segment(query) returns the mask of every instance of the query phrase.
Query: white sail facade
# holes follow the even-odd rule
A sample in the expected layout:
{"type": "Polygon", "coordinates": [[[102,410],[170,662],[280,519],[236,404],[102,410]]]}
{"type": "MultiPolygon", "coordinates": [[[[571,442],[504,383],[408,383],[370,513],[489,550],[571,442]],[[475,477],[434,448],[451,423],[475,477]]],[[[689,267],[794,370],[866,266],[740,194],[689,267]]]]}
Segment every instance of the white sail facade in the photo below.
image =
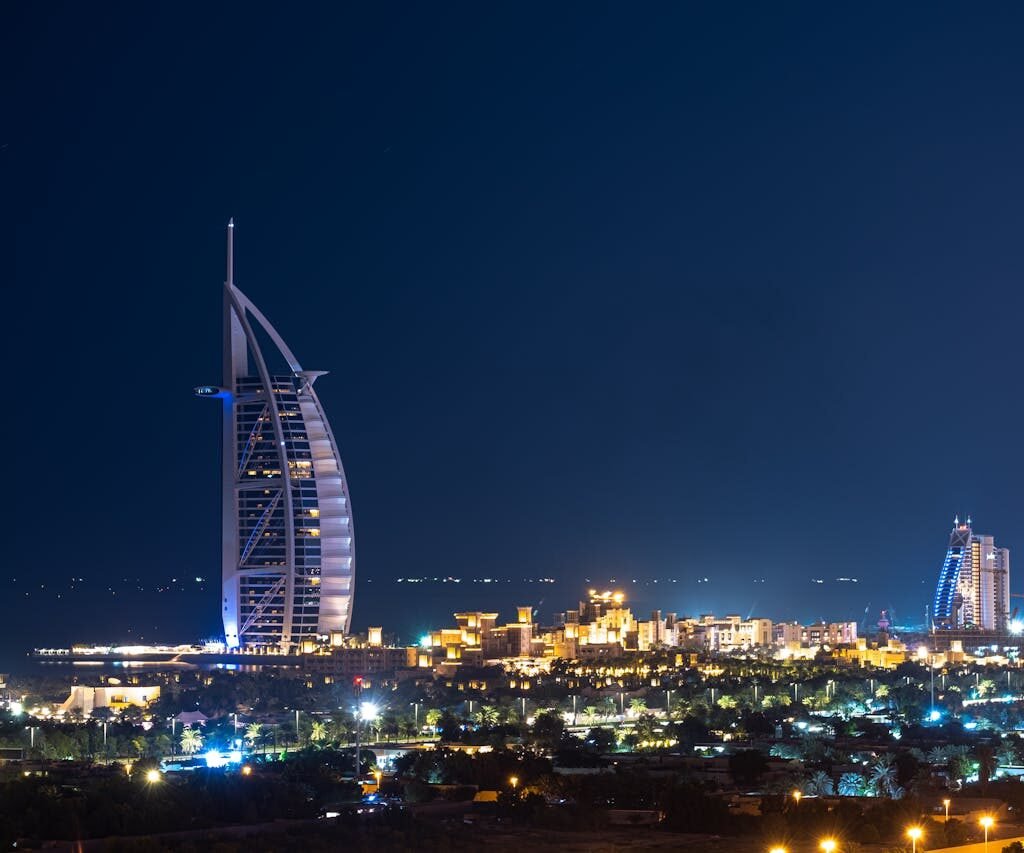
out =
{"type": "Polygon", "coordinates": [[[233,282],[233,223],[228,226],[228,273],[224,291],[224,358],[222,386],[196,388],[197,395],[221,398],[223,406],[222,499],[222,616],[228,648],[263,646],[293,648],[304,639],[350,629],[354,586],[354,545],[350,498],[339,451],[313,385],[323,371],[304,371],[279,334],[233,282]],[[280,361],[285,369],[269,366],[280,361]]]}

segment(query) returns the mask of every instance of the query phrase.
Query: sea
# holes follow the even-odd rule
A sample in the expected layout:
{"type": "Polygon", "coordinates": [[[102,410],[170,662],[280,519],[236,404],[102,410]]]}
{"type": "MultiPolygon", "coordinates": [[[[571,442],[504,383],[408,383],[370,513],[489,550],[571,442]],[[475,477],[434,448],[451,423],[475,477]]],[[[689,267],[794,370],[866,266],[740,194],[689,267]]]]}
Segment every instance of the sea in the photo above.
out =
{"type": "MultiPolygon", "coordinates": [[[[386,637],[399,644],[415,644],[427,630],[453,624],[454,612],[475,610],[499,612],[501,620],[514,621],[516,606],[532,606],[538,623],[551,624],[556,614],[576,607],[591,591],[622,591],[637,618],[646,619],[655,610],[693,616],[705,613],[763,616],[778,621],[855,621],[873,629],[881,609],[894,610],[881,586],[844,578],[775,583],[759,578],[742,581],[696,577],[681,578],[583,577],[568,579],[518,577],[413,577],[384,579],[360,577],[356,589],[353,630],[360,631],[371,625],[383,626],[386,637]]],[[[38,648],[66,648],[78,643],[99,645],[196,643],[220,638],[219,589],[205,578],[170,578],[154,583],[126,577],[118,582],[93,583],[81,577],[62,584],[34,584],[21,580],[7,583],[7,594],[0,596],[0,673],[28,675],[39,670],[31,651],[38,648]]]]}

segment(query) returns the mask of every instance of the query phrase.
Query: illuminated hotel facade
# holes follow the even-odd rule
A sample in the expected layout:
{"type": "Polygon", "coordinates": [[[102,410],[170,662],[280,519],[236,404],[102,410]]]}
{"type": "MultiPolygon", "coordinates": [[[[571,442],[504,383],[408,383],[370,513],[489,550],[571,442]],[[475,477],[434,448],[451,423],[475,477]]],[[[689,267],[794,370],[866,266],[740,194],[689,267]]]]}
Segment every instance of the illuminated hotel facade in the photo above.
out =
{"type": "Polygon", "coordinates": [[[224,288],[223,374],[221,387],[199,386],[195,394],[222,400],[222,614],[226,643],[229,648],[270,646],[294,650],[303,640],[350,630],[354,585],[354,539],[349,493],[338,448],[313,385],[326,372],[305,370],[267,319],[233,283],[233,222],[228,225],[227,277],[224,288]]]}
{"type": "Polygon", "coordinates": [[[976,629],[1002,632],[1008,629],[1010,549],[996,547],[993,536],[974,534],[969,517],[964,524],[956,517],[936,590],[933,615],[934,626],[938,629],[976,629]]]}

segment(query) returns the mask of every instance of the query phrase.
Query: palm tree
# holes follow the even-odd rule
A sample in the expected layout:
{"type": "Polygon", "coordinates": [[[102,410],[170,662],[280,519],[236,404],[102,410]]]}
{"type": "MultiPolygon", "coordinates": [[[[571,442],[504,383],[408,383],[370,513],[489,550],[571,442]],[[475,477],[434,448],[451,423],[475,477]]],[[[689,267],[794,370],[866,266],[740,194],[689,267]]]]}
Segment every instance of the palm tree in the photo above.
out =
{"type": "Polygon", "coordinates": [[[1017,761],[1017,755],[1013,744],[1005,740],[997,753],[998,765],[1005,766],[1015,765],[1017,761]]]}
{"type": "Polygon", "coordinates": [[[310,740],[315,743],[319,743],[327,739],[327,726],[321,721],[318,720],[313,722],[310,735],[310,740]]]}
{"type": "Polygon", "coordinates": [[[966,755],[955,755],[951,757],[948,765],[950,774],[954,779],[963,781],[973,774],[974,768],[973,762],[966,755]]]}
{"type": "Polygon", "coordinates": [[[983,788],[991,779],[998,767],[998,762],[995,754],[992,748],[986,745],[981,745],[976,748],[975,755],[977,762],[977,769],[979,780],[983,788]]]}
{"type": "Polygon", "coordinates": [[[841,796],[859,796],[863,793],[864,785],[864,779],[860,774],[852,772],[846,772],[840,777],[838,785],[838,791],[841,796]]]}
{"type": "Polygon", "coordinates": [[[180,741],[180,745],[183,753],[187,755],[192,755],[201,749],[203,742],[202,734],[197,730],[190,727],[185,727],[182,732],[180,741]]]}
{"type": "Polygon", "coordinates": [[[498,721],[498,712],[496,707],[483,705],[475,714],[476,721],[479,726],[487,728],[496,725],[498,721]]]}
{"type": "Polygon", "coordinates": [[[638,742],[648,743],[653,742],[656,738],[655,719],[651,714],[641,714],[634,725],[633,732],[636,736],[638,742]]]}
{"type": "Polygon", "coordinates": [[[629,710],[631,715],[635,716],[639,716],[648,710],[644,699],[638,697],[636,698],[632,698],[629,703],[629,710]]]}
{"type": "Polygon", "coordinates": [[[813,773],[808,784],[809,792],[813,792],[819,796],[831,796],[834,792],[834,784],[830,775],[821,769],[813,773]]]}
{"type": "Polygon", "coordinates": [[[944,747],[936,746],[931,749],[927,754],[927,762],[933,765],[943,765],[947,763],[949,759],[948,752],[944,747]]]}
{"type": "Polygon", "coordinates": [[[593,723],[596,718],[598,714],[598,710],[596,706],[590,705],[583,708],[583,716],[587,719],[589,723],[593,723]]]}
{"type": "Polygon", "coordinates": [[[869,787],[875,796],[892,796],[894,791],[896,775],[895,767],[890,763],[885,763],[881,761],[876,761],[872,767],[869,779],[869,787]]]}
{"type": "Polygon", "coordinates": [[[249,744],[251,748],[255,746],[257,742],[261,739],[263,731],[263,726],[259,723],[253,722],[248,724],[245,730],[244,737],[249,744]]]}

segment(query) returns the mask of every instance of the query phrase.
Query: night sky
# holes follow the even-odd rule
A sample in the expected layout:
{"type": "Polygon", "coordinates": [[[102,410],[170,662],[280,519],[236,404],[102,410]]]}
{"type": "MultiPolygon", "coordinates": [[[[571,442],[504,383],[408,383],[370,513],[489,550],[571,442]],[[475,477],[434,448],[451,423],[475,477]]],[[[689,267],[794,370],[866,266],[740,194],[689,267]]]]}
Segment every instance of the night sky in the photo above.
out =
{"type": "MultiPolygon", "coordinates": [[[[1024,556],[1021,443],[1024,280],[1024,8],[1017,4],[645,4],[72,4],[17,2],[2,6],[0,166],[4,245],[8,547],[0,571],[4,644],[27,644],[26,619],[57,636],[119,639],[149,623],[184,639],[219,627],[216,585],[193,606],[154,597],[129,614],[100,590],[121,577],[219,576],[219,409],[192,397],[192,386],[219,380],[224,223],[236,217],[236,279],[309,368],[332,371],[316,385],[341,446],[355,508],[358,580],[355,622],[411,629],[409,611],[436,622],[453,609],[444,587],[425,585],[410,596],[392,583],[397,576],[556,577],[561,585],[541,614],[567,606],[586,578],[679,578],[660,603],[664,610],[755,612],[774,618],[853,618],[891,605],[902,621],[923,621],[955,512],[974,514],[975,526],[1024,556]],[[19,585],[45,577],[87,579],[56,618],[46,592],[24,596],[19,585]]],[[[521,604],[481,596],[481,607],[521,604]]]]}

